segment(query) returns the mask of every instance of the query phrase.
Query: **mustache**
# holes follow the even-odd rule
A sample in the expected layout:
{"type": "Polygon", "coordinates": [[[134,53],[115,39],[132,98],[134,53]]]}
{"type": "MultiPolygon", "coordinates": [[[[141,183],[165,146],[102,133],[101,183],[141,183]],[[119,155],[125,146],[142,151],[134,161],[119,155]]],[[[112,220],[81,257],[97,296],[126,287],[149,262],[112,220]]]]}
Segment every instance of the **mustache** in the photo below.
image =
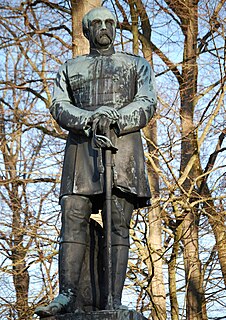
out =
{"type": "Polygon", "coordinates": [[[100,30],[98,33],[98,35],[101,39],[101,37],[106,35],[109,39],[112,39],[112,35],[110,31],[106,30],[100,30]]]}

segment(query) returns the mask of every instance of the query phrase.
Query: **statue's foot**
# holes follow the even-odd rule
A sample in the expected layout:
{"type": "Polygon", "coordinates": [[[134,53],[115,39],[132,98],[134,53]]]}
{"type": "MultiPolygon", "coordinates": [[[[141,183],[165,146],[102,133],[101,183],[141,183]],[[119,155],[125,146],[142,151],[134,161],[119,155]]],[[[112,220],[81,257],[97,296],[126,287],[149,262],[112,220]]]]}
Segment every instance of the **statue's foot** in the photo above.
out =
{"type": "Polygon", "coordinates": [[[50,316],[55,316],[53,315],[69,312],[69,310],[68,310],[75,299],[75,297],[70,294],[60,294],[47,306],[41,306],[36,308],[34,313],[38,315],[38,316],[42,318],[50,316]]]}
{"type": "Polygon", "coordinates": [[[121,304],[121,300],[117,299],[114,299],[113,304],[113,306],[114,310],[118,310],[127,311],[129,310],[127,306],[121,304]]]}
{"type": "Polygon", "coordinates": [[[58,313],[59,313],[58,310],[58,306],[53,306],[47,305],[49,306],[41,306],[36,308],[34,312],[37,315],[41,318],[43,318],[55,315],[58,313]]]}
{"type": "Polygon", "coordinates": [[[121,304],[118,304],[114,305],[114,310],[118,310],[127,311],[129,310],[127,306],[121,304]]]}

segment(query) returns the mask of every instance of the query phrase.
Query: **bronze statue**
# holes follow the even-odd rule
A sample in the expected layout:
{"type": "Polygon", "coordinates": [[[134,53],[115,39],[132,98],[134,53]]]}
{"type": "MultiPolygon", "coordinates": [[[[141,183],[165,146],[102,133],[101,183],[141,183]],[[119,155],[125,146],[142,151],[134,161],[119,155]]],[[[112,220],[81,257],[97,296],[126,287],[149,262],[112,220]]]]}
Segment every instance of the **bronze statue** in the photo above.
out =
{"type": "Polygon", "coordinates": [[[156,102],[155,84],[153,72],[149,64],[144,58],[130,54],[115,52],[113,44],[115,36],[116,20],[113,14],[107,9],[103,7],[97,7],[83,17],[83,31],[90,44],[90,53],[70,60],[61,66],[56,79],[52,105],[50,109],[52,115],[59,125],[69,132],[66,146],[61,186],[60,201],[62,212],[62,223],[59,253],[59,294],[48,306],[37,308],[35,313],[43,317],[62,313],[77,312],[73,308],[76,299],[82,263],[84,258],[86,243],[86,231],[91,213],[97,213],[101,208],[104,227],[106,223],[105,182],[104,173],[105,155],[95,138],[106,136],[109,129],[111,134],[108,138],[118,151],[113,153],[112,184],[112,230],[112,282],[113,308],[118,310],[125,307],[121,305],[121,297],[127,269],[129,242],[129,227],[132,213],[134,209],[146,206],[150,196],[140,129],[147,125],[155,112],[156,102]]]}

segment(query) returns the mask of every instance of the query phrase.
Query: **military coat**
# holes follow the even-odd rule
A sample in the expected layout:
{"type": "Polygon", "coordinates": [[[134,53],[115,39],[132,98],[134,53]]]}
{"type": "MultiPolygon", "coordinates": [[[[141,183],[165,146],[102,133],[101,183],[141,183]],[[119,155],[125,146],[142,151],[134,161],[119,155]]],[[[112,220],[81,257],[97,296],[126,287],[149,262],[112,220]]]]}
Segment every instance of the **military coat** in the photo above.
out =
{"type": "Polygon", "coordinates": [[[69,60],[61,66],[55,81],[52,105],[50,109],[52,115],[61,127],[69,131],[65,151],[60,196],[69,194],[92,195],[104,193],[104,154],[93,145],[92,119],[93,111],[102,106],[108,106],[116,108],[119,114],[119,119],[111,137],[119,151],[114,155],[113,182],[114,186],[122,191],[133,195],[136,200],[136,207],[144,206],[143,200],[150,198],[150,191],[148,183],[143,148],[140,129],[147,125],[154,113],[156,105],[156,96],[154,75],[149,63],[142,57],[124,53],[115,53],[109,56],[97,55],[85,55],[69,60]]]}

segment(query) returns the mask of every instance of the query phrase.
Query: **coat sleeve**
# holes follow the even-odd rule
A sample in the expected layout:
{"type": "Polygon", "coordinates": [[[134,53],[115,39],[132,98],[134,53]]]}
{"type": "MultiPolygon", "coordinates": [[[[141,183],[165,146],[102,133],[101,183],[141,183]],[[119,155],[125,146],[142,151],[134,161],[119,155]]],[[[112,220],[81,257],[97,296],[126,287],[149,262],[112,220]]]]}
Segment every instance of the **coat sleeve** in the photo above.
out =
{"type": "Polygon", "coordinates": [[[146,126],[151,118],[152,118],[155,111],[157,102],[156,93],[155,80],[154,75],[152,69],[150,65],[144,58],[138,57],[137,66],[136,93],[133,101],[119,110],[118,110],[120,115],[117,126],[118,130],[115,131],[120,135],[137,131],[142,128],[146,126]]]}
{"type": "Polygon", "coordinates": [[[52,104],[50,108],[50,111],[53,117],[61,127],[69,131],[71,131],[89,136],[91,129],[91,125],[90,120],[93,112],[76,107],[73,103],[73,98],[70,94],[70,86],[68,81],[67,72],[67,62],[65,64],[61,66],[57,75],[54,85],[52,104]]]}

